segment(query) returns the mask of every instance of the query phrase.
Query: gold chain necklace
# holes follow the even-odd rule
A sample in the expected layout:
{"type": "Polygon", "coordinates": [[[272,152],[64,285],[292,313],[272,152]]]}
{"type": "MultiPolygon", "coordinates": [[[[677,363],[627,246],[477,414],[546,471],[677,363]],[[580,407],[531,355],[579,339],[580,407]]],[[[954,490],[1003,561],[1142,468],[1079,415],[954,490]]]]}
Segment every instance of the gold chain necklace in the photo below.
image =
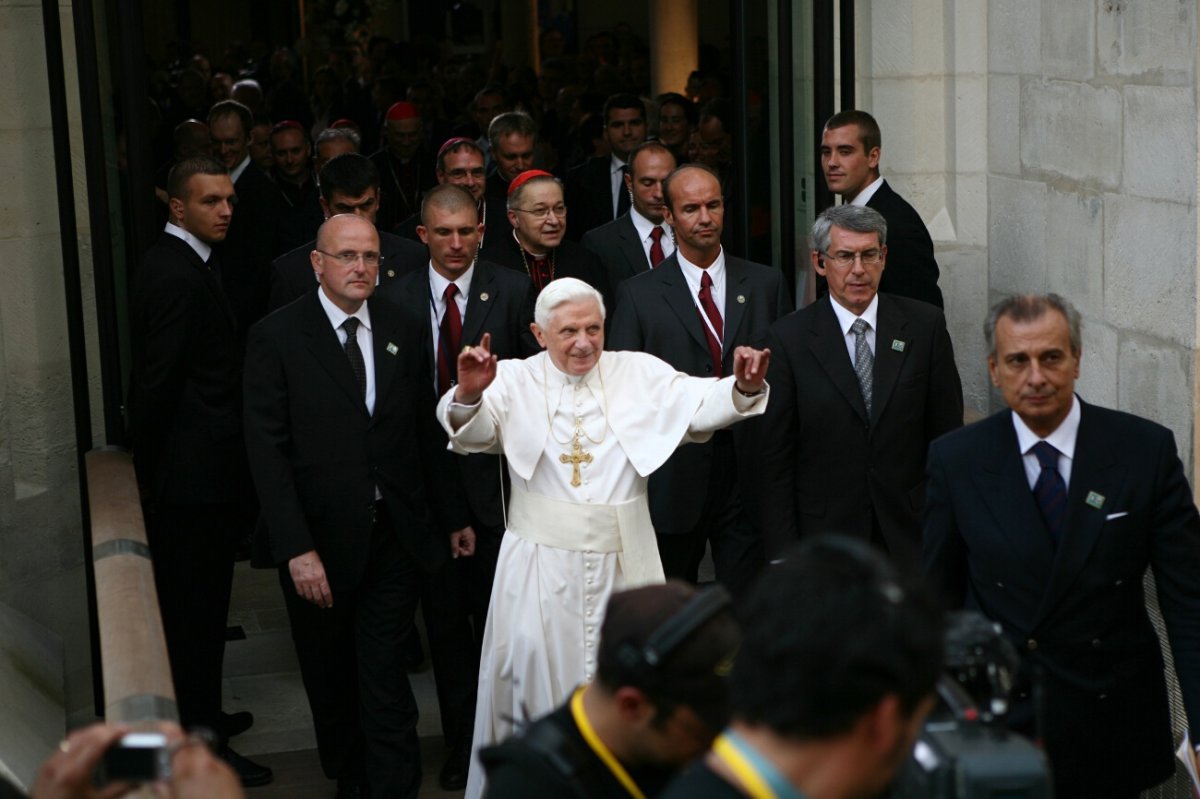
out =
{"type": "MultiPolygon", "coordinates": [[[[602,436],[598,439],[592,438],[583,427],[582,417],[577,415],[574,418],[576,432],[565,440],[559,440],[553,430],[553,417],[550,411],[548,392],[548,374],[546,363],[549,358],[548,352],[543,363],[543,391],[544,401],[550,436],[554,442],[563,445],[569,445],[581,435],[597,446],[607,439],[608,427],[607,423],[608,413],[608,406],[606,390],[603,379],[602,371],[597,372],[599,377],[602,393],[601,410],[604,423],[602,436]]],[[[599,370],[598,359],[595,369],[599,370]]]]}

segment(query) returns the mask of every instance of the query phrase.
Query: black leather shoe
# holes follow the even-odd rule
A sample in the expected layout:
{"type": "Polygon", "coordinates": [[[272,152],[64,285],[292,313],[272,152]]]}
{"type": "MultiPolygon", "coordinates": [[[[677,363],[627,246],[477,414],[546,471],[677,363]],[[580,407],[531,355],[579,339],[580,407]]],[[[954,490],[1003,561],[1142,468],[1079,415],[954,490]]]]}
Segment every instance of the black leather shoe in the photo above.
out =
{"type": "Polygon", "coordinates": [[[452,749],[439,774],[439,784],[445,791],[456,791],[464,789],[467,785],[471,754],[470,746],[463,746],[452,749]]]}
{"type": "Polygon", "coordinates": [[[273,778],[273,773],[270,768],[256,763],[240,755],[229,747],[225,746],[220,750],[219,755],[236,773],[244,787],[255,787],[269,784],[273,778]]]}
{"type": "Polygon", "coordinates": [[[364,791],[361,783],[355,782],[344,782],[339,780],[335,799],[361,799],[364,795],[364,791]]]}
{"type": "Polygon", "coordinates": [[[254,715],[248,711],[239,711],[232,713],[221,713],[217,726],[219,735],[226,739],[236,736],[250,729],[254,723],[254,715]]]}

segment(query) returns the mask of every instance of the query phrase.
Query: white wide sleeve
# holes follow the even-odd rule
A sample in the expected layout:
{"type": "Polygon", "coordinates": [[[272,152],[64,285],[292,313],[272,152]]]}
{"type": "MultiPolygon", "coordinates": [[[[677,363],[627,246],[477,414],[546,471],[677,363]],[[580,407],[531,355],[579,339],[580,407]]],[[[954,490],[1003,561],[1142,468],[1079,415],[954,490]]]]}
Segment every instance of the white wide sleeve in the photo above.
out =
{"type": "Polygon", "coordinates": [[[440,400],[437,407],[438,420],[446,432],[449,439],[448,449],[459,454],[483,453],[500,454],[502,451],[499,422],[493,411],[485,400],[469,406],[453,402],[454,389],[450,389],[440,400]]]}
{"type": "Polygon", "coordinates": [[[703,442],[708,440],[714,431],[727,427],[741,420],[763,414],[767,406],[769,395],[769,386],[765,386],[764,391],[752,397],[743,396],[736,388],[736,379],[732,376],[728,376],[712,383],[706,393],[700,406],[689,424],[685,442],[703,442]]]}

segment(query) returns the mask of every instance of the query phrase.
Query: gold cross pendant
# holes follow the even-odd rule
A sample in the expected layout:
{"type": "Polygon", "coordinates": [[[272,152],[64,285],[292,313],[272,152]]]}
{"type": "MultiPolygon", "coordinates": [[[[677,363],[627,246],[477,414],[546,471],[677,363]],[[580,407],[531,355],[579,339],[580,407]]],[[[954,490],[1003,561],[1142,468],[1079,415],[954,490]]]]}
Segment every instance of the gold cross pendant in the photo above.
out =
{"type": "Polygon", "coordinates": [[[572,450],[570,454],[564,453],[560,455],[560,462],[564,464],[570,464],[572,467],[572,477],[570,485],[578,488],[581,484],[581,474],[580,467],[582,463],[593,463],[593,456],[589,453],[583,450],[578,430],[575,435],[572,442],[572,450]]]}

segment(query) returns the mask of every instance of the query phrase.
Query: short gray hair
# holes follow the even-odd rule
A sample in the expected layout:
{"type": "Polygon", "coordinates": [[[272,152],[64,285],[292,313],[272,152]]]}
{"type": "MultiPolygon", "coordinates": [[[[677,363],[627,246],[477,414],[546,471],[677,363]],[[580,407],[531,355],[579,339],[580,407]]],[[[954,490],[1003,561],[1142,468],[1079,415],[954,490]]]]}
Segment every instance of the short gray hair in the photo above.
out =
{"type": "Polygon", "coordinates": [[[538,129],[537,123],[530,114],[523,111],[509,111],[496,116],[490,124],[487,133],[490,142],[493,148],[498,148],[500,140],[504,137],[515,133],[532,137],[536,140],[538,129]]]}
{"type": "Polygon", "coordinates": [[[887,223],[883,216],[873,209],[863,206],[845,204],[827,209],[818,216],[813,225],[811,232],[812,250],[823,253],[827,252],[831,242],[831,230],[834,226],[857,233],[877,233],[880,246],[885,246],[887,238],[887,223]]]}
{"type": "Polygon", "coordinates": [[[594,300],[598,305],[602,321],[607,316],[603,298],[600,292],[587,283],[576,278],[565,277],[551,281],[541,292],[536,301],[534,315],[536,324],[544,331],[548,333],[554,311],[560,306],[566,303],[594,300]]]}
{"type": "Polygon", "coordinates": [[[361,137],[356,132],[351,129],[345,128],[326,128],[320,132],[314,142],[314,149],[318,148],[323,144],[331,141],[342,140],[348,141],[353,147],[354,152],[359,152],[361,137]]]}
{"type": "Polygon", "coordinates": [[[1015,323],[1031,322],[1041,318],[1048,311],[1058,311],[1068,323],[1070,344],[1073,355],[1078,356],[1082,348],[1081,331],[1081,316],[1072,304],[1058,294],[1049,293],[1044,295],[1011,295],[997,302],[990,309],[983,326],[983,330],[989,358],[996,358],[995,329],[1000,319],[1007,317],[1015,323]]]}

